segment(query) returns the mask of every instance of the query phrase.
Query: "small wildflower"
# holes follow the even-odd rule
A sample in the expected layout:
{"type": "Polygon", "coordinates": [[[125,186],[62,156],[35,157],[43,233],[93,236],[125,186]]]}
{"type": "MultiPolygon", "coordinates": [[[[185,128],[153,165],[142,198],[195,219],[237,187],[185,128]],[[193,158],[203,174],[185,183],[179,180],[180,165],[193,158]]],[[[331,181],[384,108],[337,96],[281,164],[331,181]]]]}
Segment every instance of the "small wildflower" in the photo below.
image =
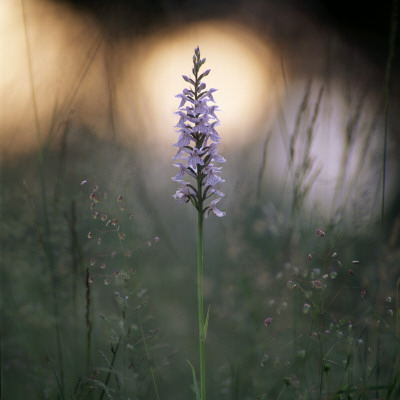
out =
{"type": "Polygon", "coordinates": [[[110,280],[107,278],[105,280],[104,278],[104,283],[106,286],[110,284],[110,280]]]}
{"type": "Polygon", "coordinates": [[[312,258],[312,254],[310,253],[308,253],[308,261],[310,262],[312,258]]]}
{"type": "Polygon", "coordinates": [[[85,183],[86,185],[88,181],[85,179],[86,180],[82,180],[80,183],[81,186],[85,185],[85,183]]]}
{"type": "Polygon", "coordinates": [[[101,269],[105,269],[106,268],[106,264],[104,263],[103,262],[100,266],[101,269]]]}
{"type": "Polygon", "coordinates": [[[366,291],[363,287],[363,289],[361,289],[361,294],[360,292],[361,298],[364,298],[366,295],[366,291]]]}
{"type": "Polygon", "coordinates": [[[331,258],[336,258],[337,257],[337,253],[335,252],[333,252],[331,256],[331,258]]]}
{"type": "Polygon", "coordinates": [[[119,232],[119,239],[122,240],[126,238],[126,235],[125,234],[121,232],[120,234],[119,232]]]}
{"type": "Polygon", "coordinates": [[[120,210],[123,211],[127,210],[126,209],[126,205],[125,204],[121,204],[120,206],[120,210]]]}
{"type": "Polygon", "coordinates": [[[133,219],[133,212],[130,212],[129,214],[129,218],[130,220],[133,219]]]}
{"type": "Polygon", "coordinates": [[[348,324],[348,329],[350,332],[353,328],[353,326],[351,322],[348,324]]]}
{"type": "Polygon", "coordinates": [[[294,289],[297,285],[295,281],[291,280],[290,279],[287,283],[287,287],[290,289],[294,289]]]}
{"type": "Polygon", "coordinates": [[[94,234],[92,231],[90,231],[87,236],[88,236],[89,239],[93,238],[94,234]]]}
{"type": "Polygon", "coordinates": [[[312,281],[312,284],[314,288],[319,289],[323,287],[324,286],[321,280],[316,280],[312,281]]]}
{"type": "Polygon", "coordinates": [[[392,299],[389,295],[387,298],[386,296],[385,302],[389,304],[392,302],[392,299]]]}
{"type": "Polygon", "coordinates": [[[94,219],[97,219],[100,214],[99,212],[95,211],[96,212],[92,212],[94,213],[92,214],[94,219]]]}
{"type": "Polygon", "coordinates": [[[90,283],[90,284],[94,282],[94,279],[91,275],[88,279],[88,283],[90,283]]]}
{"type": "Polygon", "coordinates": [[[123,198],[123,196],[119,195],[117,198],[117,202],[122,202],[123,198]]]}
{"type": "Polygon", "coordinates": [[[325,232],[323,230],[319,229],[316,230],[316,235],[319,237],[325,237],[325,232]]]}
{"type": "Polygon", "coordinates": [[[264,320],[264,324],[265,326],[269,326],[273,321],[273,318],[269,317],[264,320]]]}
{"type": "Polygon", "coordinates": [[[98,185],[94,185],[92,191],[93,189],[93,193],[94,192],[98,191],[99,187],[98,185]]]}
{"type": "Polygon", "coordinates": [[[322,277],[323,280],[327,280],[329,276],[327,275],[329,274],[324,274],[322,277]]]}
{"type": "Polygon", "coordinates": [[[335,271],[331,271],[329,275],[332,280],[336,278],[337,276],[337,272],[335,271]]]}
{"type": "Polygon", "coordinates": [[[393,316],[394,314],[392,309],[388,309],[387,312],[387,313],[389,316],[393,316]]]}
{"type": "Polygon", "coordinates": [[[94,266],[96,262],[95,258],[91,258],[90,262],[90,266],[94,266]]]}
{"type": "Polygon", "coordinates": [[[113,218],[111,221],[111,222],[113,226],[117,226],[119,222],[120,221],[116,218],[113,218]]]}

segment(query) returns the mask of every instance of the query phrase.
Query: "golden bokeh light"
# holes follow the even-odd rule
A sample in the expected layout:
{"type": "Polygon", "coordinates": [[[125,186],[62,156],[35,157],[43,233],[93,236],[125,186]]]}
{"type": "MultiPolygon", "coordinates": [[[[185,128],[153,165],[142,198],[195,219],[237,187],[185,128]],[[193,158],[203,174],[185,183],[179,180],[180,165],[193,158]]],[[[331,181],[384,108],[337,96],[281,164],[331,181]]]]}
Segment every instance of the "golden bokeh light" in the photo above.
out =
{"type": "Polygon", "coordinates": [[[157,135],[157,139],[163,142],[171,142],[173,127],[177,122],[177,118],[174,114],[180,101],[174,97],[187,86],[181,75],[191,75],[191,58],[195,46],[199,45],[202,56],[207,59],[204,69],[210,68],[211,72],[206,81],[208,88],[217,88],[215,99],[220,109],[219,116],[221,123],[219,130],[224,139],[234,147],[243,145],[254,132],[261,120],[265,120],[274,97],[280,89],[279,81],[276,77],[277,63],[271,49],[250,31],[237,23],[225,20],[212,20],[203,22],[190,24],[186,27],[180,27],[171,31],[161,32],[145,40],[141,45],[140,57],[136,56],[141,97],[136,104],[143,107],[146,130],[157,135]]]}
{"type": "Polygon", "coordinates": [[[2,128],[0,135],[1,147],[13,152],[32,151],[38,144],[38,137],[43,144],[54,131],[50,132],[52,125],[66,119],[73,110],[78,110],[77,115],[87,114],[86,120],[94,119],[93,109],[104,109],[104,91],[106,87],[103,77],[103,65],[98,62],[92,62],[101,52],[100,34],[91,20],[85,15],[80,15],[64,5],[41,0],[29,1],[21,1],[5,0],[0,3],[0,39],[1,77],[0,83],[1,121],[2,128]]]}
{"type": "MultiPolygon", "coordinates": [[[[207,87],[218,89],[214,96],[220,110],[218,116],[221,121],[218,131],[222,138],[221,153],[228,157],[245,151],[249,156],[244,167],[239,156],[228,161],[233,172],[243,169],[251,177],[261,168],[264,139],[270,133],[264,176],[265,185],[284,192],[287,199],[292,195],[297,168],[301,168],[307,135],[312,125],[312,142],[309,149],[309,162],[313,165],[308,177],[316,176],[306,196],[311,209],[316,202],[326,209],[333,210],[341,203],[352,201],[361,193],[372,204],[378,204],[381,143],[377,135],[382,122],[372,95],[364,101],[359,87],[369,80],[358,74],[355,89],[344,85],[344,76],[331,76],[327,86],[326,71],[335,69],[325,57],[326,37],[314,37],[313,47],[309,45],[310,36],[300,37],[283,50],[265,34],[254,31],[239,18],[209,19],[197,22],[164,26],[147,34],[115,42],[105,39],[98,25],[85,13],[79,13],[65,4],[40,0],[23,1],[3,0],[0,4],[1,113],[0,148],[10,154],[35,150],[40,139],[42,143],[50,137],[57,144],[57,129],[71,115],[76,126],[84,126],[83,135],[88,129],[103,137],[114,137],[129,146],[139,146],[152,157],[162,157],[164,166],[175,152],[171,145],[176,139],[175,126],[178,120],[175,114],[180,101],[176,97],[187,85],[181,75],[191,75],[193,49],[198,45],[211,73],[206,80],[207,87]],[[289,167],[289,149],[308,81],[313,82],[307,109],[302,115],[301,133],[297,137],[293,152],[297,157],[289,167]],[[319,90],[324,87],[318,114],[312,123],[319,90]],[[38,136],[35,118],[35,108],[41,132],[38,136]],[[296,46],[309,53],[299,56],[296,46]],[[362,111],[357,116],[357,108],[360,103],[362,111]],[[306,62],[311,65],[308,72],[306,62]]],[[[370,66],[361,58],[357,61],[365,74],[370,66]]],[[[351,51],[341,50],[338,58],[345,58],[351,51]]],[[[393,182],[393,174],[388,173],[388,179],[393,182]]]]}

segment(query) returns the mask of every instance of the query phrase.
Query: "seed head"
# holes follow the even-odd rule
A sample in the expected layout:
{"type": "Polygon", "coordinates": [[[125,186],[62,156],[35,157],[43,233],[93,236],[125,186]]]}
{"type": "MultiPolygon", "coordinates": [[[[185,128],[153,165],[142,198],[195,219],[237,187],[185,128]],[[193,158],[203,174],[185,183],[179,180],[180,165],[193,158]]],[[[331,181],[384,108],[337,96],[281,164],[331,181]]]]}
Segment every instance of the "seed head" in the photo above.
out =
{"type": "Polygon", "coordinates": [[[273,321],[273,318],[269,317],[264,320],[264,324],[265,326],[269,326],[273,321]]]}
{"type": "Polygon", "coordinates": [[[325,232],[323,230],[319,229],[316,230],[316,235],[319,237],[325,237],[325,232]]]}

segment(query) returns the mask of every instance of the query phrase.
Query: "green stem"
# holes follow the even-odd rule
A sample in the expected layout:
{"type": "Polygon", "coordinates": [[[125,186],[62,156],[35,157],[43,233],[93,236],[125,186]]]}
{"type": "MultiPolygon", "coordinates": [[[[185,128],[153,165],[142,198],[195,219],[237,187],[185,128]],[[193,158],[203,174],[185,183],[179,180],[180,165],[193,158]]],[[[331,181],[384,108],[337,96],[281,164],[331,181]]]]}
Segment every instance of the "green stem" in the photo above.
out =
{"type": "Polygon", "coordinates": [[[200,380],[201,400],[206,400],[205,381],[205,343],[204,320],[203,293],[203,218],[202,203],[198,210],[198,245],[197,249],[198,263],[198,307],[199,329],[200,371],[200,380]]]}

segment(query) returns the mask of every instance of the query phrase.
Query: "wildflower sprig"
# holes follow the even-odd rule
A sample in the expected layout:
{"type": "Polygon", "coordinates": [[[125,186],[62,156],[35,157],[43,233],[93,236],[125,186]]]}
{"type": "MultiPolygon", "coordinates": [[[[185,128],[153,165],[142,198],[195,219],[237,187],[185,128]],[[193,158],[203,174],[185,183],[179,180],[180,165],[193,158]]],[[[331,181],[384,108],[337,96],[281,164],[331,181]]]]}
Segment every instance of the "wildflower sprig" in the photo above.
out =
{"type": "MultiPolygon", "coordinates": [[[[130,228],[126,226],[126,218],[133,222],[134,218],[133,211],[128,211],[124,199],[122,195],[118,195],[115,200],[110,202],[107,192],[103,192],[99,186],[96,184],[91,186],[91,190],[89,196],[92,217],[96,222],[92,230],[88,232],[87,238],[95,242],[99,246],[104,244],[104,238],[108,236],[108,248],[111,242],[116,248],[105,250],[101,253],[91,257],[90,262],[90,276],[88,276],[88,282],[93,283],[96,277],[104,278],[104,284],[109,286],[111,278],[118,278],[124,280],[129,280],[131,275],[135,275],[136,271],[128,266],[127,258],[131,257],[133,253],[143,247],[150,247],[154,248],[160,240],[158,236],[134,246],[131,246],[130,235],[124,230],[130,228]],[[118,269],[110,273],[108,263],[113,264],[118,256],[123,258],[123,270],[118,269]],[[100,266],[101,273],[95,272],[100,266]],[[127,239],[129,243],[125,243],[127,239]]],[[[82,180],[81,186],[88,186],[88,180],[82,180]]]]}
{"type": "Polygon", "coordinates": [[[178,203],[186,203],[190,201],[195,208],[207,217],[212,212],[218,217],[224,217],[226,213],[218,209],[216,205],[224,194],[218,190],[224,181],[219,175],[221,167],[215,166],[215,162],[221,164],[226,162],[225,158],[218,154],[218,145],[221,139],[215,127],[219,124],[219,120],[215,113],[218,109],[218,105],[209,105],[209,102],[215,103],[213,96],[216,89],[208,89],[202,79],[210,73],[210,68],[200,74],[200,69],[205,62],[205,58],[201,59],[199,47],[197,47],[193,56],[193,79],[183,74],[183,79],[190,84],[190,88],[185,88],[182,93],[177,95],[181,100],[177,114],[180,118],[176,127],[179,134],[178,140],[173,146],[178,147],[178,151],[172,160],[182,160],[172,164],[180,170],[172,179],[182,185],[173,196],[178,203]],[[209,205],[205,206],[204,202],[214,194],[220,197],[212,201],[209,205]],[[197,181],[195,185],[184,180],[185,174],[197,181]]]}
{"type": "Polygon", "coordinates": [[[203,219],[212,212],[218,217],[224,217],[226,213],[218,209],[216,205],[224,195],[219,189],[224,181],[220,176],[221,167],[216,166],[215,163],[225,163],[225,159],[218,154],[218,145],[221,139],[215,127],[219,124],[219,120],[215,113],[218,109],[217,105],[208,103],[215,103],[213,96],[216,89],[207,89],[206,84],[202,81],[210,72],[209,68],[200,74],[200,70],[207,59],[201,59],[199,47],[194,50],[193,60],[192,77],[183,75],[183,79],[190,84],[190,88],[185,88],[182,93],[177,95],[181,100],[177,114],[180,118],[176,127],[179,134],[178,140],[173,146],[179,148],[173,160],[178,161],[172,165],[180,169],[172,180],[182,184],[173,196],[178,203],[186,203],[190,201],[197,211],[197,290],[198,304],[199,338],[200,385],[198,385],[194,367],[189,363],[192,369],[196,400],[206,400],[205,353],[205,343],[207,334],[209,311],[204,319],[203,290],[203,219]],[[213,200],[206,206],[205,201],[214,194],[220,197],[213,200]],[[187,175],[192,178],[190,182],[183,179],[187,175]]]}

